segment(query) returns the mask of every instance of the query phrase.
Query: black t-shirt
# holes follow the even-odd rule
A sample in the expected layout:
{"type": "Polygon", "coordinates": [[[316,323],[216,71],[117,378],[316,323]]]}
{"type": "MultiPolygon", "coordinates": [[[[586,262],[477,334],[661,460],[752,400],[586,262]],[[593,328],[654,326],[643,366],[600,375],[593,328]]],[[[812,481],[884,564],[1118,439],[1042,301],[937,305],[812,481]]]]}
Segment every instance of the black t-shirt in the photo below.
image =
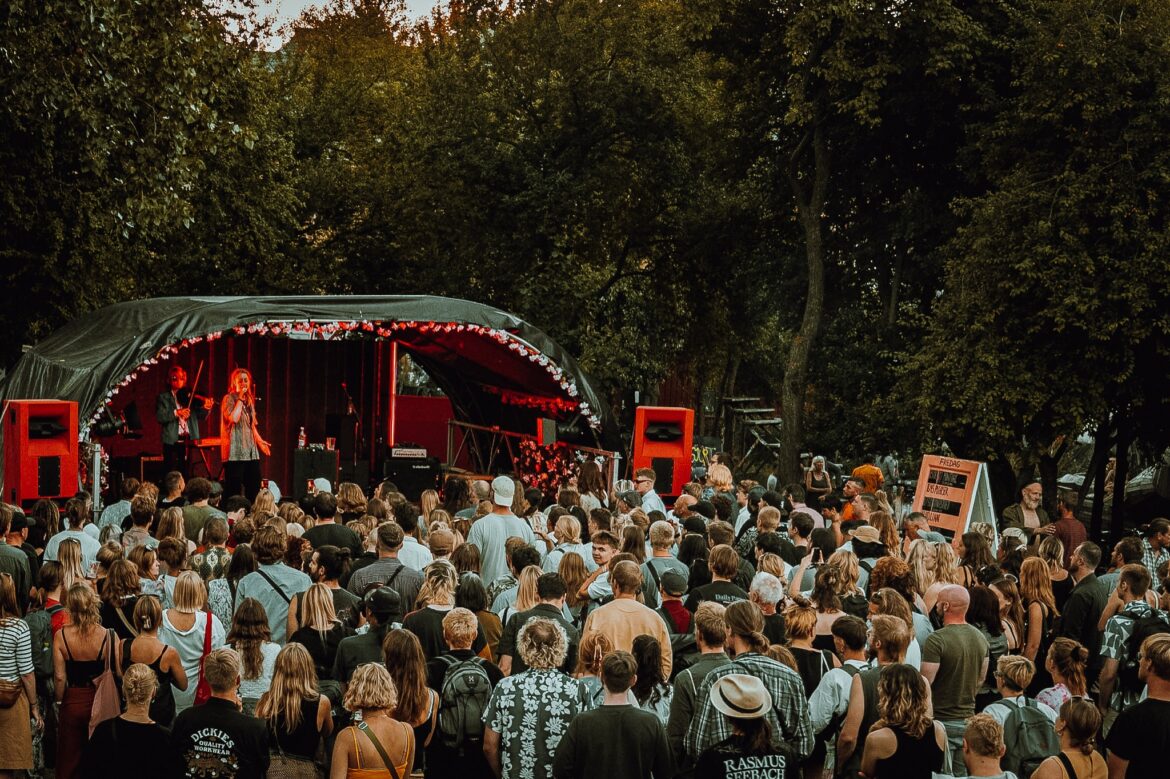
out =
{"type": "Polygon", "coordinates": [[[748,599],[748,594],[738,586],[731,582],[725,581],[714,581],[696,588],[691,591],[685,604],[687,609],[694,612],[702,601],[713,601],[721,605],[726,606],[739,601],[748,599]]]}
{"type": "Polygon", "coordinates": [[[326,545],[349,548],[351,552],[351,558],[356,559],[362,552],[362,541],[354,531],[342,525],[334,523],[316,525],[305,532],[302,536],[316,549],[326,545]]]}
{"type": "Polygon", "coordinates": [[[163,779],[171,774],[170,767],[172,760],[169,742],[170,735],[166,729],[156,723],[148,724],[133,722],[117,717],[100,723],[83,749],[81,764],[81,779],[104,779],[111,776],[133,776],[137,779],[163,779]]]}
{"type": "Polygon", "coordinates": [[[1170,753],[1170,701],[1147,699],[1121,712],[1110,731],[1106,744],[1110,752],[1129,761],[1125,775],[1126,779],[1161,779],[1166,776],[1166,755],[1170,753]]]}
{"type": "Polygon", "coordinates": [[[763,632],[770,644],[786,644],[786,625],[784,615],[778,612],[773,614],[764,616],[764,625],[763,632]]]}
{"type": "MultiPolygon", "coordinates": [[[[448,651],[448,647],[444,641],[442,620],[450,611],[426,607],[412,612],[405,617],[402,624],[404,628],[415,634],[421,645],[425,656],[428,661],[448,651]]],[[[481,629],[477,626],[477,634],[471,649],[477,654],[487,645],[481,629]]]]}
{"type": "Polygon", "coordinates": [[[698,759],[694,773],[694,779],[785,779],[790,775],[798,778],[800,774],[799,767],[796,763],[792,763],[792,770],[788,771],[791,758],[782,751],[765,754],[749,754],[748,745],[744,736],[733,736],[705,750],[698,759]]]}
{"type": "Polygon", "coordinates": [[[555,776],[576,779],[603,777],[607,779],[646,779],[652,775],[656,779],[666,779],[675,775],[674,763],[662,724],[653,713],[630,705],[601,706],[576,716],[570,724],[556,752],[553,772],[555,776]]]}
{"type": "Polygon", "coordinates": [[[337,624],[330,630],[323,633],[311,627],[301,627],[288,638],[289,642],[301,644],[308,651],[314,662],[319,678],[327,679],[332,677],[337,651],[341,641],[354,633],[347,625],[337,624]]]}
{"type": "Polygon", "coordinates": [[[241,713],[231,702],[212,697],[206,704],[183,711],[176,717],[171,736],[171,753],[177,762],[175,775],[203,779],[264,779],[270,763],[268,734],[264,721],[241,713]]]}

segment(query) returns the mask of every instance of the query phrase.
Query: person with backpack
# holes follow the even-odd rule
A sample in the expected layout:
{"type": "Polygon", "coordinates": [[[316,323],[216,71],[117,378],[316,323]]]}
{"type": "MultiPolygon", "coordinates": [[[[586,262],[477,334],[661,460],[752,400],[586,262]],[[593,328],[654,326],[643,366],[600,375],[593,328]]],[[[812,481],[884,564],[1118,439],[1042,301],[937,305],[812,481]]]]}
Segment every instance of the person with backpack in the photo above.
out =
{"type": "Polygon", "coordinates": [[[1163,779],[1166,774],[1166,755],[1170,753],[1170,634],[1155,634],[1144,641],[1140,647],[1139,678],[1147,687],[1147,698],[1122,712],[1107,736],[1109,775],[1115,779],[1163,779]]]}
{"type": "Polygon", "coordinates": [[[1071,699],[1062,704],[1056,723],[1056,730],[1060,738],[1060,751],[1055,755],[1043,761],[1032,775],[1032,779],[1107,779],[1109,772],[1106,761],[1096,749],[1096,738],[1102,722],[1101,714],[1093,703],[1082,699],[1071,699]]]}
{"type": "Polygon", "coordinates": [[[427,662],[427,687],[439,691],[440,702],[438,730],[426,748],[425,754],[428,773],[440,777],[457,777],[461,779],[493,779],[483,751],[483,716],[493,689],[505,676],[494,663],[477,656],[472,647],[478,632],[477,616],[468,609],[458,607],[449,611],[443,618],[443,635],[449,651],[427,662]]]}
{"type": "Polygon", "coordinates": [[[649,535],[651,554],[642,565],[644,584],[643,590],[646,604],[652,606],[662,605],[660,590],[662,586],[662,576],[669,571],[677,572],[685,581],[689,575],[689,569],[672,554],[671,549],[675,542],[675,528],[669,521],[657,521],[650,526],[649,535]]]}
{"type": "MultiPolygon", "coordinates": [[[[846,715],[854,676],[869,666],[867,655],[867,627],[865,621],[852,615],[845,615],[833,623],[832,630],[836,655],[842,659],[842,666],[830,670],[822,676],[809,701],[809,708],[814,730],[817,734],[817,742],[826,746],[835,742],[846,715]]],[[[820,752],[819,747],[813,755],[820,752]]]]}
{"type": "Polygon", "coordinates": [[[1034,673],[1034,665],[1027,658],[1017,655],[1005,655],[998,660],[995,676],[1002,698],[988,706],[984,712],[994,718],[1003,726],[1006,751],[1002,763],[1004,769],[1023,777],[1029,777],[1043,761],[1059,752],[1061,744],[1054,728],[1057,715],[1050,707],[1024,695],[1034,673]]]}
{"type": "Polygon", "coordinates": [[[1107,621],[1101,643],[1100,655],[1103,661],[1100,677],[1098,704],[1104,718],[1104,730],[1107,735],[1119,713],[1140,700],[1145,685],[1138,676],[1139,651],[1143,641],[1151,635],[1170,632],[1170,620],[1165,612],[1152,608],[1144,599],[1151,582],[1150,572],[1141,564],[1127,564],[1120,569],[1117,587],[1111,597],[1121,604],[1116,614],[1107,621]]]}

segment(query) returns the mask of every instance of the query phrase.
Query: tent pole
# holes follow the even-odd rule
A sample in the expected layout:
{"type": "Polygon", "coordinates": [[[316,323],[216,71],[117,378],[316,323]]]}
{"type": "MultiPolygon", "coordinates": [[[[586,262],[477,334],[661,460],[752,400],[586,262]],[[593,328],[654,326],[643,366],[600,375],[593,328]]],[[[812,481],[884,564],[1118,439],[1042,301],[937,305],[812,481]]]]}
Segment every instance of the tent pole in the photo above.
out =
{"type": "Polygon", "coordinates": [[[398,349],[397,340],[391,341],[390,368],[390,392],[389,415],[388,438],[388,446],[392,449],[396,443],[396,414],[398,349]]]}

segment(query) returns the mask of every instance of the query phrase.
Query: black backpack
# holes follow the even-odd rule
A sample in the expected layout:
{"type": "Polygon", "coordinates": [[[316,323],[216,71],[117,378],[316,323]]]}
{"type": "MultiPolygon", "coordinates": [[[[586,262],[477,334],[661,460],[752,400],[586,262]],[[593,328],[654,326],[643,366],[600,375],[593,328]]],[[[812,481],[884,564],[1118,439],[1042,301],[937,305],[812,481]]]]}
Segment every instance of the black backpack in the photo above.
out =
{"type": "Polygon", "coordinates": [[[1133,622],[1131,633],[1126,645],[1126,658],[1119,664],[1118,681],[1121,691],[1131,693],[1140,693],[1146,685],[1138,677],[1139,654],[1143,642],[1151,636],[1159,634],[1170,634],[1170,623],[1165,612],[1153,608],[1149,613],[1137,618],[1129,615],[1118,615],[1133,622]]]}
{"type": "Polygon", "coordinates": [[[442,742],[446,747],[459,750],[461,754],[470,746],[474,749],[481,749],[482,739],[484,730],[483,719],[492,691],[492,685],[480,658],[476,657],[460,660],[448,655],[439,656],[448,666],[440,691],[439,729],[442,742]]]}
{"type": "Polygon", "coordinates": [[[52,616],[65,608],[57,603],[44,609],[31,612],[23,618],[30,629],[31,651],[35,675],[38,679],[45,680],[53,678],[53,638],[51,624],[52,616]]]}
{"type": "Polygon", "coordinates": [[[852,615],[864,620],[868,617],[869,602],[865,596],[857,593],[853,593],[841,599],[841,610],[847,614],[852,615]]]}

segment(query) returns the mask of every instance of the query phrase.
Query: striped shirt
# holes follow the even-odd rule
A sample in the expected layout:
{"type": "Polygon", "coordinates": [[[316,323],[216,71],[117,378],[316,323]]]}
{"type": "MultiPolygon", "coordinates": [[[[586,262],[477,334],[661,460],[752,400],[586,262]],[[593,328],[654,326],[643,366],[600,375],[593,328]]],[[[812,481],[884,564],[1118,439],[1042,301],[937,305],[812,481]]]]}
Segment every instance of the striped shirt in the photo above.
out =
{"type": "Polygon", "coordinates": [[[34,672],[31,650],[31,635],[27,623],[19,619],[11,618],[0,621],[0,679],[13,680],[34,672]]]}

